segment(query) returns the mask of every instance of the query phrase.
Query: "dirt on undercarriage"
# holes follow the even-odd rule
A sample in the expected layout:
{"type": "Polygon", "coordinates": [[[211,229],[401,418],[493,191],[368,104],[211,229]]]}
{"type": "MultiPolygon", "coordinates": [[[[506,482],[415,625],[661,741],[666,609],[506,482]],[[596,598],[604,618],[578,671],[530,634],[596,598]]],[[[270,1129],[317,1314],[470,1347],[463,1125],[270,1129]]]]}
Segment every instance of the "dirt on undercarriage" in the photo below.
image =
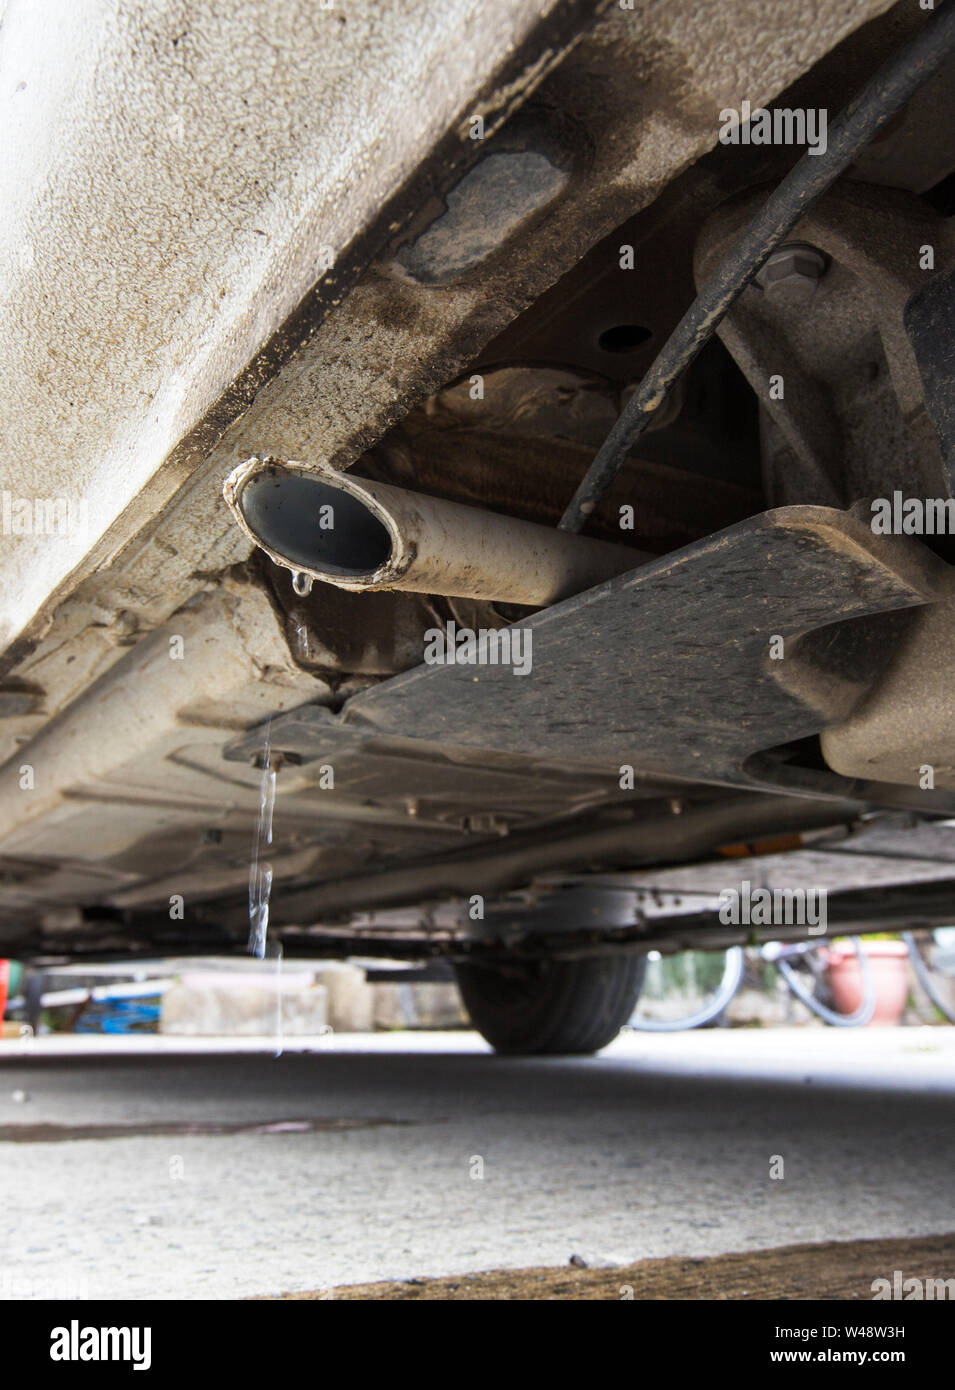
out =
{"type": "Polygon", "coordinates": [[[803,1244],[702,1258],[676,1257],[649,1259],[625,1266],[591,1268],[577,1266],[499,1270],[466,1275],[353,1285],[275,1296],[287,1300],[598,1300],[633,1298],[637,1300],[873,1300],[873,1281],[882,1278],[891,1281],[898,1270],[902,1279],[955,1279],[955,1233],[942,1236],[803,1244]]]}

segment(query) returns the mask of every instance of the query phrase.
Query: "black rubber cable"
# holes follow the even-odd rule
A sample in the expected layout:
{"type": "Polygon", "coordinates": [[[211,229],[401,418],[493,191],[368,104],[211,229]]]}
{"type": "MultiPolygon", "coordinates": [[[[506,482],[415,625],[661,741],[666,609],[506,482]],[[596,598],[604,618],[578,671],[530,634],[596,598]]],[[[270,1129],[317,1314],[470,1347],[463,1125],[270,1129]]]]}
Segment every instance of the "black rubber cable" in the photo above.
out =
{"type": "Polygon", "coordinates": [[[946,3],[888,63],[868,82],[830,127],[825,154],[806,153],[782,180],[677,325],[603,443],[559,523],[560,530],[578,532],[610,488],[627,455],[684,370],[692,363],[730,308],[767,259],[814,202],[857,157],[883,126],[955,50],[955,3],[946,3]]]}

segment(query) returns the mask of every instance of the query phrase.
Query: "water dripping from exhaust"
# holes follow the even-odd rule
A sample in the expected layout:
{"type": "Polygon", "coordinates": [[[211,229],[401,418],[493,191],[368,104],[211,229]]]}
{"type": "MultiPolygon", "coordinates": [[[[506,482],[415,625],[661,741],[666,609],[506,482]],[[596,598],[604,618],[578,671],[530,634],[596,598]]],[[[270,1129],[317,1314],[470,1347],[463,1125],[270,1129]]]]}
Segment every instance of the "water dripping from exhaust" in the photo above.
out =
{"type": "Polygon", "coordinates": [[[269,910],[273,873],[271,864],[263,857],[272,843],[272,831],[278,766],[273,763],[270,745],[270,733],[271,721],[268,722],[262,766],[259,811],[253,843],[249,882],[249,906],[250,928],[248,947],[250,954],[264,960],[269,916],[269,910]]]}

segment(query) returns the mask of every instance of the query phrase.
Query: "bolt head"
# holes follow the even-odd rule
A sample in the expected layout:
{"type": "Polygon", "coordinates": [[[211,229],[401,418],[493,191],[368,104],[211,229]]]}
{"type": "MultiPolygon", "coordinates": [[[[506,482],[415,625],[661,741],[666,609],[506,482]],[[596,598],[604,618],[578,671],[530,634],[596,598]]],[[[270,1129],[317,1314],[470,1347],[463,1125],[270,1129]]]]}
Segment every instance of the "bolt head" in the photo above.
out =
{"type": "Polygon", "coordinates": [[[811,292],[826,272],[828,262],[824,254],[810,245],[803,243],[790,243],[778,248],[767,259],[755,277],[755,282],[766,292],[772,292],[781,287],[796,288],[811,292]]]}

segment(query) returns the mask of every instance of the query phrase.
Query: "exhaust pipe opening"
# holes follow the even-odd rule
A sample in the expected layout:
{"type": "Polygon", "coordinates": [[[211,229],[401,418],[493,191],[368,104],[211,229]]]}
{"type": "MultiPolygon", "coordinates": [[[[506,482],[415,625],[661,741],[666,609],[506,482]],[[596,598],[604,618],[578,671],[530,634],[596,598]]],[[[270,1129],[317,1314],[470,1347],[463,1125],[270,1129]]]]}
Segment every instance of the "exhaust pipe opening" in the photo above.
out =
{"type": "Polygon", "coordinates": [[[568,534],[551,528],[342,473],[324,466],[254,456],[234,470],[223,486],[224,496],[241,530],[277,564],[299,574],[355,591],[390,589],[541,607],[582,591],[654,558],[622,545],[568,534]]]}
{"type": "Polygon", "coordinates": [[[390,560],[394,546],[387,527],[361,499],[325,482],[318,477],[267,468],[249,478],[236,499],[247,529],[262,548],[281,557],[288,566],[317,577],[334,576],[357,579],[375,573],[390,560]]]}

